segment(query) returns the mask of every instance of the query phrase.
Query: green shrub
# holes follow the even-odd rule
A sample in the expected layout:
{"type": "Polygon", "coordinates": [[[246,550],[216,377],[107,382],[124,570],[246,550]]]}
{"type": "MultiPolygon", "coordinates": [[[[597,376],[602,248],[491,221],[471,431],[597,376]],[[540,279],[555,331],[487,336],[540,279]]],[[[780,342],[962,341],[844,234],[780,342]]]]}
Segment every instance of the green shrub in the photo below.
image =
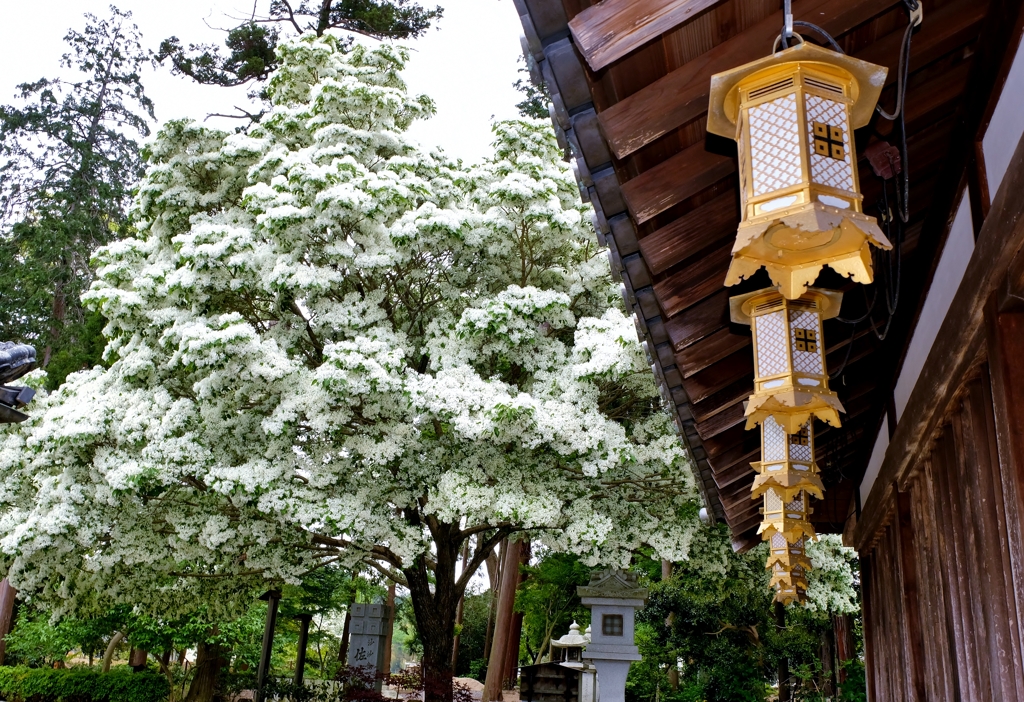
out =
{"type": "Polygon", "coordinates": [[[8,702],[166,702],[169,695],[169,685],[165,677],[149,671],[133,672],[127,666],[116,668],[106,673],[90,668],[53,669],[49,668],[0,667],[0,696],[8,702]]]}

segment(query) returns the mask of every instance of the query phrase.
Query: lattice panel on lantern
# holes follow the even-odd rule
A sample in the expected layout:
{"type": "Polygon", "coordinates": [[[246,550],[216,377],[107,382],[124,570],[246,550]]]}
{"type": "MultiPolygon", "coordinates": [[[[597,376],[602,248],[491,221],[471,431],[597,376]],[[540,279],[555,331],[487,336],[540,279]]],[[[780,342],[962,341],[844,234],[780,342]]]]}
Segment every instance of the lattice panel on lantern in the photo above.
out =
{"type": "Polygon", "coordinates": [[[782,534],[776,533],[771,536],[770,541],[771,548],[774,550],[785,550],[788,548],[788,544],[785,538],[782,534]]]}
{"type": "Polygon", "coordinates": [[[793,366],[795,371],[803,373],[822,375],[823,369],[821,341],[818,331],[819,322],[817,314],[809,312],[795,311],[790,313],[790,333],[793,352],[793,366]]]}
{"type": "Polygon", "coordinates": [[[802,514],[805,508],[805,498],[802,496],[786,503],[786,511],[792,513],[788,515],[792,518],[801,518],[805,515],[802,514]],[[794,514],[799,513],[801,514],[794,514]]]}
{"type": "Polygon", "coordinates": [[[768,490],[765,494],[764,498],[765,512],[781,512],[783,508],[782,498],[773,490],[768,490]]]}
{"type": "Polygon", "coordinates": [[[786,346],[788,339],[785,330],[785,311],[779,311],[754,318],[756,329],[758,364],[758,375],[762,377],[784,373],[788,371],[787,351],[786,346]]]}
{"type": "Polygon", "coordinates": [[[787,439],[787,435],[785,431],[772,417],[768,417],[762,424],[763,455],[762,462],[782,461],[786,460],[785,447],[785,443],[787,439]]]}
{"type": "Polygon", "coordinates": [[[799,431],[799,432],[789,435],[790,460],[810,462],[813,458],[813,451],[812,442],[810,434],[810,422],[799,431]]]}
{"type": "Polygon", "coordinates": [[[849,129],[845,104],[810,94],[806,94],[806,119],[810,160],[811,180],[819,184],[850,191],[854,190],[849,129]],[[845,153],[843,160],[841,160],[815,153],[814,121],[841,128],[845,153]]]}
{"type": "Polygon", "coordinates": [[[753,178],[753,194],[757,196],[802,183],[800,149],[800,136],[795,93],[749,108],[748,113],[750,132],[751,170],[753,178]]]}

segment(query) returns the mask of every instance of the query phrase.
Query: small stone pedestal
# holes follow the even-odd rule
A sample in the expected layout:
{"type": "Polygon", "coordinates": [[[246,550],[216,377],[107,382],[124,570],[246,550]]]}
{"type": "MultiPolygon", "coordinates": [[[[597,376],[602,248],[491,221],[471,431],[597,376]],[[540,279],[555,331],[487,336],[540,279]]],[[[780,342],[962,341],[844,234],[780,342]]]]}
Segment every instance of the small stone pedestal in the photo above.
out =
{"type": "Polygon", "coordinates": [[[642,659],[634,640],[634,618],[636,610],[643,607],[649,591],[638,586],[635,574],[616,569],[594,572],[590,584],[578,588],[582,603],[592,611],[591,639],[583,653],[583,659],[592,663],[597,672],[597,681],[600,688],[600,702],[625,702],[625,684],[631,662],[642,659]]]}

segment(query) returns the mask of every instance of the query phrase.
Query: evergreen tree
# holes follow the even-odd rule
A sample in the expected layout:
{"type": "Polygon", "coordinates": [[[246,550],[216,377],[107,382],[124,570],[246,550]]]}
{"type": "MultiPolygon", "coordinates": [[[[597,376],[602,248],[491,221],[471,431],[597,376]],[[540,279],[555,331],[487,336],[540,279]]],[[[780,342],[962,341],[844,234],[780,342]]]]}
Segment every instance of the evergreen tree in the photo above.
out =
{"type": "Polygon", "coordinates": [[[138,137],[150,134],[146,118],[153,118],[153,106],[143,89],[139,73],[146,59],[140,46],[138,30],[130,21],[131,14],[112,7],[108,20],[88,15],[84,31],[70,30],[64,39],[71,47],[60,63],[80,74],[79,80],[44,79],[19,85],[20,106],[0,106],[0,295],[0,337],[34,343],[40,351],[41,364],[48,369],[50,387],[58,386],[68,373],[96,363],[103,348],[100,314],[84,311],[79,298],[94,278],[89,259],[95,249],[125,234],[132,190],[143,172],[138,137]]]}
{"type": "Polygon", "coordinates": [[[227,53],[223,55],[217,46],[192,43],[186,48],[178,38],[173,36],[162,42],[157,55],[158,62],[169,60],[172,72],[189,77],[202,84],[233,86],[266,79],[277,66],[277,46],[280,35],[279,25],[298,33],[311,32],[319,37],[330,31],[347,32],[377,39],[403,40],[420,37],[442,14],[442,8],[427,9],[409,0],[271,0],[267,14],[262,16],[253,15],[249,20],[228,31],[225,42],[227,53]]]}

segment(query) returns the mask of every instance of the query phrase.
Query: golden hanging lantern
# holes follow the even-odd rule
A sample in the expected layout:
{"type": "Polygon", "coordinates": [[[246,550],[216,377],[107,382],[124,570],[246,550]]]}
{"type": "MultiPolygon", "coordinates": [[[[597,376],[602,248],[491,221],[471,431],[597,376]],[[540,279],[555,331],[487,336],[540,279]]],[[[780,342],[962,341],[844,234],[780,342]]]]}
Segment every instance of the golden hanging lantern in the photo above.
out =
{"type": "Polygon", "coordinates": [[[822,333],[822,321],[838,315],[842,299],[842,293],[811,288],[797,299],[788,299],[774,287],[730,298],[731,321],[752,326],[755,366],[754,392],[749,398],[745,413],[747,417],[746,429],[750,429],[771,417],[789,434],[797,433],[814,416],[834,426],[840,426],[838,412],[844,411],[837,396],[829,390],[822,333]]]}
{"type": "Polygon", "coordinates": [[[712,77],[707,131],[737,140],[742,216],[725,285],[732,286],[764,267],[787,299],[799,298],[826,265],[862,284],[872,283],[871,246],[890,250],[891,245],[873,218],[862,213],[853,130],[869,123],[888,69],[801,41],[798,45],[712,77]]]}
{"type": "Polygon", "coordinates": [[[770,415],[761,423],[762,441],[761,461],[750,463],[758,474],[752,486],[752,498],[756,499],[770,489],[781,495],[783,500],[789,500],[803,491],[822,500],[824,489],[814,457],[813,423],[809,421],[796,432],[789,434],[770,415]]]}
{"type": "Polygon", "coordinates": [[[809,516],[813,511],[810,507],[809,502],[810,496],[804,492],[799,493],[790,500],[786,500],[778,493],[772,489],[767,489],[763,495],[764,506],[763,511],[764,518],[758,530],[763,539],[769,539],[778,534],[782,535],[788,543],[794,543],[803,537],[816,538],[816,533],[809,520],[809,516]]]}
{"type": "Polygon", "coordinates": [[[803,601],[808,588],[807,575],[811,568],[811,562],[805,552],[805,539],[801,538],[793,543],[788,543],[781,534],[775,534],[769,539],[770,553],[766,567],[771,573],[771,586],[776,589],[776,600],[784,604],[794,601],[803,601]]]}

